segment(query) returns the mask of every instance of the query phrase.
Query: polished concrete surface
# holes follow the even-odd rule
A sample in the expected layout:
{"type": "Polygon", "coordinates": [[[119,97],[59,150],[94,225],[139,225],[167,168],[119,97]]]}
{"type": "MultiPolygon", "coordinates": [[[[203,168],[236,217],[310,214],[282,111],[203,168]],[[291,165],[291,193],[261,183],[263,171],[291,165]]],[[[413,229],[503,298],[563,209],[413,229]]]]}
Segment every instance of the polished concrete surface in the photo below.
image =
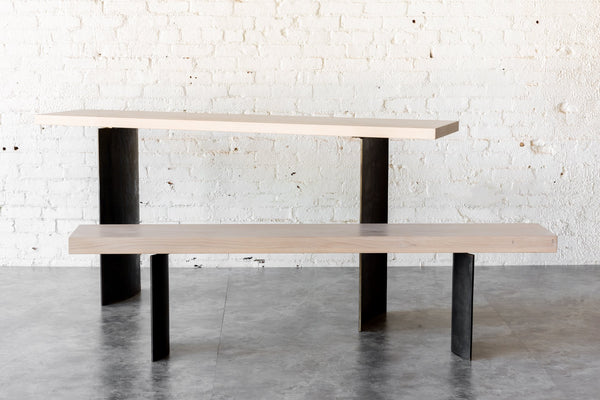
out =
{"type": "Polygon", "coordinates": [[[449,399],[596,399],[600,397],[600,267],[482,267],[475,270],[474,331],[473,362],[464,361],[450,353],[451,268],[395,268],[389,270],[388,319],[373,331],[357,333],[357,268],[263,269],[171,269],[171,356],[167,361],[150,362],[150,319],[148,270],[143,270],[142,294],[130,301],[102,308],[99,302],[99,269],[41,268],[0,268],[0,399],[449,399]]]}

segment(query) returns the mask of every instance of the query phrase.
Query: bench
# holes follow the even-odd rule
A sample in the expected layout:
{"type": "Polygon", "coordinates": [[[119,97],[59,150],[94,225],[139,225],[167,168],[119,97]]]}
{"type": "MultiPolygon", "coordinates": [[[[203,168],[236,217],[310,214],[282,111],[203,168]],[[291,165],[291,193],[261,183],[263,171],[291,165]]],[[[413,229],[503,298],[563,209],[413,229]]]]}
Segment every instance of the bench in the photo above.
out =
{"type": "MultiPolygon", "coordinates": [[[[113,225],[80,225],[69,238],[69,251],[73,254],[151,254],[152,340],[152,361],[166,358],[169,354],[169,309],[168,254],[329,253],[453,253],[451,351],[464,359],[472,359],[472,332],[474,265],[474,253],[551,253],[557,250],[557,238],[554,234],[537,224],[218,224],[186,225],[168,224],[127,224],[113,225]]],[[[385,291],[385,287],[378,287],[365,282],[367,278],[360,274],[360,297],[373,297],[372,291],[385,291]]],[[[364,311],[359,306],[359,322],[364,311]]]]}

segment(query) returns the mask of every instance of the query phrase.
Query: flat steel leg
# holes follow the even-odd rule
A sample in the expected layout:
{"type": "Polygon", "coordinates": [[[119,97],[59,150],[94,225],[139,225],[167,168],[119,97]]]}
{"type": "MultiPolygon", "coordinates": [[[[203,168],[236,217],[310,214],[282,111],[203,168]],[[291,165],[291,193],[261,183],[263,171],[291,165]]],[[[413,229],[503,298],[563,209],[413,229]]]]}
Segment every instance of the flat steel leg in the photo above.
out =
{"type": "Polygon", "coordinates": [[[472,356],[472,338],[473,316],[473,298],[474,276],[474,255],[466,253],[454,253],[453,258],[452,291],[452,317],[451,340],[451,351],[455,354],[464,359],[471,360],[472,356]]]}
{"type": "MultiPolygon", "coordinates": [[[[139,181],[138,158],[138,136],[137,129],[115,128],[103,128],[98,131],[99,155],[99,190],[100,224],[139,224],[139,181]]],[[[141,288],[140,281],[140,260],[139,255],[101,255],[101,302],[103,306],[125,300],[139,293],[141,288]]]]}
{"type": "Polygon", "coordinates": [[[158,254],[150,257],[151,261],[151,319],[152,355],[152,361],[157,361],[165,358],[170,354],[169,325],[169,287],[168,264],[168,254],[158,254]]]}
{"type": "MultiPolygon", "coordinates": [[[[388,223],[388,178],[389,138],[362,138],[361,177],[361,200],[360,223],[388,223]]],[[[380,316],[385,316],[387,305],[387,254],[383,253],[359,254],[359,332],[367,329],[368,325],[380,316]]]]}

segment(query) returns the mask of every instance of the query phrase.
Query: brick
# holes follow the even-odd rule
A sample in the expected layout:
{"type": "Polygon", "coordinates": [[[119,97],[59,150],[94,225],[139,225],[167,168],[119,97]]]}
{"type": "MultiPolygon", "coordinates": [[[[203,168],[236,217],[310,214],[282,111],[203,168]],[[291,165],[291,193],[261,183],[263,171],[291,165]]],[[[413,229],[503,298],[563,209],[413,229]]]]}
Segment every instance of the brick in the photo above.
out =
{"type": "Polygon", "coordinates": [[[102,6],[104,14],[130,15],[141,15],[146,13],[147,6],[146,2],[138,1],[133,2],[122,0],[114,0],[112,1],[108,1],[102,2],[102,6]]]}
{"type": "Polygon", "coordinates": [[[191,1],[190,4],[190,13],[196,13],[201,15],[216,16],[227,16],[232,15],[234,8],[234,4],[237,5],[237,3],[232,2],[210,1],[191,1]]]}
{"type": "Polygon", "coordinates": [[[405,16],[407,11],[407,5],[399,2],[369,2],[365,4],[364,11],[365,15],[392,16],[405,16]]]}
{"type": "Polygon", "coordinates": [[[364,3],[335,2],[328,1],[320,4],[319,11],[319,15],[326,16],[334,16],[345,15],[358,17],[362,14],[365,7],[364,3]]]}
{"type": "Polygon", "coordinates": [[[375,17],[375,16],[367,18],[363,17],[355,17],[342,15],[341,20],[341,28],[345,30],[349,30],[350,29],[360,31],[375,31],[382,27],[382,19],[379,17],[375,17]]]}
{"type": "Polygon", "coordinates": [[[170,15],[178,13],[183,13],[187,12],[190,8],[190,3],[187,1],[174,1],[155,0],[147,2],[148,11],[152,13],[160,13],[170,15]]]}
{"type": "Polygon", "coordinates": [[[38,27],[43,30],[47,29],[50,30],[62,29],[71,30],[81,27],[81,20],[78,16],[58,15],[43,15],[38,18],[38,27]]]}
{"type": "Polygon", "coordinates": [[[163,98],[183,96],[184,95],[184,91],[183,87],[174,87],[166,85],[153,85],[149,86],[145,86],[143,90],[144,96],[158,98],[163,98]]]}
{"type": "Polygon", "coordinates": [[[158,39],[160,43],[166,43],[170,44],[179,42],[181,37],[181,31],[177,28],[168,28],[166,29],[161,29],[159,32],[158,39]]]}
{"type": "Polygon", "coordinates": [[[237,1],[233,3],[233,15],[238,16],[247,16],[270,15],[275,15],[276,7],[276,3],[271,1],[259,1],[239,2],[237,1]]]}

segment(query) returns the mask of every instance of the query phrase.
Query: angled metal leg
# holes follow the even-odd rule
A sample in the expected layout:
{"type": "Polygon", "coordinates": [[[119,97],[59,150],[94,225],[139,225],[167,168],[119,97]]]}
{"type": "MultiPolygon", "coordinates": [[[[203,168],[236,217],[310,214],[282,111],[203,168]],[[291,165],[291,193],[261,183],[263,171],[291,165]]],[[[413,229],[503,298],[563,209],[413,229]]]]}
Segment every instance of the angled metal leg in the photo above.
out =
{"type": "MultiPolygon", "coordinates": [[[[98,131],[99,157],[99,190],[100,224],[139,224],[139,182],[138,159],[138,136],[137,129],[113,128],[103,128],[98,131]]],[[[141,288],[140,281],[140,260],[139,255],[101,255],[101,299],[102,305],[112,304],[129,298],[139,293],[141,288]]]]}
{"type": "Polygon", "coordinates": [[[451,340],[451,351],[457,355],[464,359],[471,360],[472,356],[472,338],[473,316],[473,298],[474,276],[474,255],[466,253],[454,253],[453,258],[452,295],[452,317],[451,340]]]}
{"type": "MultiPolygon", "coordinates": [[[[388,223],[388,175],[389,139],[381,138],[362,138],[361,179],[361,206],[360,223],[388,223]]],[[[387,286],[387,254],[370,253],[372,254],[359,254],[359,331],[367,329],[368,325],[379,317],[385,316],[386,310],[387,286]]]]}
{"type": "Polygon", "coordinates": [[[169,287],[168,264],[168,254],[158,254],[150,257],[151,261],[151,311],[152,361],[157,361],[166,358],[170,352],[169,327],[169,287]]]}

